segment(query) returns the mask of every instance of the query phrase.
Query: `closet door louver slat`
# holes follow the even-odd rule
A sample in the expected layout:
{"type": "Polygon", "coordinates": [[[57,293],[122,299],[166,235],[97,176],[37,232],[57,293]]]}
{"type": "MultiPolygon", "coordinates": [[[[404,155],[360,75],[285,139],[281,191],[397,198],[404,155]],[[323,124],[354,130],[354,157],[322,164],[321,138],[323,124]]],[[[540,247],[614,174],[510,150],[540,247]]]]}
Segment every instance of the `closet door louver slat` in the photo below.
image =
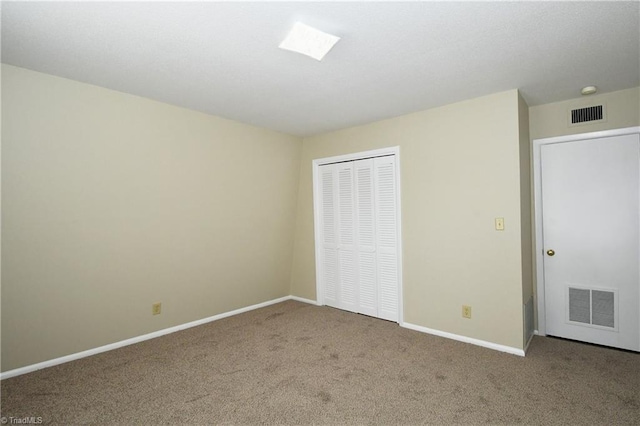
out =
{"type": "Polygon", "coordinates": [[[395,155],[388,156],[341,162],[319,166],[319,188],[321,217],[319,227],[321,233],[320,278],[325,305],[394,321],[399,320],[399,278],[397,196],[395,155]]]}

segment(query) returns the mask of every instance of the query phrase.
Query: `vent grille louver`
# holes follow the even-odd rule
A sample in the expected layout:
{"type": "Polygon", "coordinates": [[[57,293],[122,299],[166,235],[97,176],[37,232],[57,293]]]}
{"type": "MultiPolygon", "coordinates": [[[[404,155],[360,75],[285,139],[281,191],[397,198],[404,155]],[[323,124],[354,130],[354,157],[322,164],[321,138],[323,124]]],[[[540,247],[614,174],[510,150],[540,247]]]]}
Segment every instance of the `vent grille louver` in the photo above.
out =
{"type": "Polygon", "coordinates": [[[616,320],[616,296],[615,291],[597,290],[598,289],[568,287],[568,305],[567,320],[571,323],[578,323],[582,325],[602,327],[613,329],[617,329],[616,320]]]}
{"type": "Polygon", "coordinates": [[[524,306],[524,312],[525,334],[525,342],[524,340],[525,346],[529,342],[531,338],[534,334],[534,314],[533,297],[530,297],[527,302],[524,306]]]}
{"type": "Polygon", "coordinates": [[[596,105],[598,106],[593,106],[576,109],[571,109],[570,114],[571,124],[577,124],[587,122],[596,121],[600,121],[604,120],[604,105],[596,105]]]}
{"type": "Polygon", "coordinates": [[[592,324],[602,326],[614,328],[615,324],[614,319],[614,294],[611,292],[592,290],[592,324]]]}
{"type": "Polygon", "coordinates": [[[591,316],[590,309],[591,303],[590,290],[583,289],[569,288],[569,321],[591,324],[591,316]]]}

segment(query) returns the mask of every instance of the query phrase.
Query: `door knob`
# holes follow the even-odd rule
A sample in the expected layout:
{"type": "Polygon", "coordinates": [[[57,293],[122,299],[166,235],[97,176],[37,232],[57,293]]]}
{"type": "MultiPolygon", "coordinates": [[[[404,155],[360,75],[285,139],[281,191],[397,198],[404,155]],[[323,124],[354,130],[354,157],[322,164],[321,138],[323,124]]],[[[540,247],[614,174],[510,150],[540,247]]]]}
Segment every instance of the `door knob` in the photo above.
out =
{"type": "Polygon", "coordinates": [[[548,251],[546,252],[548,256],[553,256],[555,255],[555,251],[552,249],[548,249],[550,250],[546,250],[548,251]]]}

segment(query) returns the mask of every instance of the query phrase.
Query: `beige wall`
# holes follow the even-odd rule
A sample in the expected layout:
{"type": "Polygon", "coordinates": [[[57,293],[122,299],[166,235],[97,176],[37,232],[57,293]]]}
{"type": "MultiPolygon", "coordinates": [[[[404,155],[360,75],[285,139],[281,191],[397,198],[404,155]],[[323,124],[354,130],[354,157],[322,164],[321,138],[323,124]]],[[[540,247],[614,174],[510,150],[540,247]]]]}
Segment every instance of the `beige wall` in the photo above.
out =
{"type": "MultiPolygon", "coordinates": [[[[529,109],[530,137],[531,141],[542,138],[561,136],[630,127],[640,126],[640,87],[613,92],[587,96],[570,100],[531,107],[529,109]],[[574,126],[568,126],[568,110],[601,104],[605,103],[607,110],[607,118],[605,122],[585,123],[574,126]]],[[[537,294],[537,275],[534,267],[533,274],[533,286],[534,294],[537,294]]],[[[536,300],[535,319],[536,329],[538,317],[536,300]]],[[[537,247],[534,239],[533,244],[534,253],[541,248],[537,247]]],[[[533,224],[534,231],[535,233],[535,224],[533,224]]]]}
{"type": "Polygon", "coordinates": [[[530,123],[530,136],[532,140],[542,138],[568,135],[636,126],[640,125],[640,87],[596,95],[587,96],[566,101],[530,107],[529,111],[530,123]],[[588,123],[572,126],[568,126],[568,110],[602,104],[604,101],[607,111],[607,122],[588,123]]]}
{"type": "Polygon", "coordinates": [[[294,295],[315,300],[315,278],[312,177],[311,163],[313,159],[392,146],[400,146],[404,285],[404,321],[417,325],[517,348],[523,348],[522,304],[523,300],[523,284],[522,238],[529,230],[521,230],[521,194],[520,176],[520,120],[518,91],[513,90],[447,106],[305,139],[303,145],[291,290],[294,295]],[[462,304],[472,305],[473,317],[470,321],[461,317],[462,304]],[[505,231],[495,231],[494,217],[505,217],[505,231]]]}
{"type": "Polygon", "coordinates": [[[301,139],[90,85],[3,65],[2,73],[2,372],[291,294],[289,286],[301,146],[301,139]],[[151,316],[151,304],[162,301],[162,315],[151,316]]]}
{"type": "Polygon", "coordinates": [[[523,97],[519,95],[518,99],[520,166],[520,189],[521,241],[522,276],[523,329],[523,346],[527,346],[528,340],[533,334],[535,320],[533,293],[533,285],[534,263],[532,240],[533,242],[532,205],[533,201],[532,192],[531,147],[529,137],[529,109],[523,97]],[[528,312],[526,306],[530,307],[528,312]]]}
{"type": "Polygon", "coordinates": [[[521,96],[514,90],[301,140],[297,138],[98,87],[2,65],[2,97],[2,371],[81,351],[290,294],[315,300],[315,273],[311,160],[319,158],[392,146],[401,146],[404,294],[404,320],[413,324],[522,349],[523,345],[522,305],[534,294],[531,241],[530,139],[640,125],[640,87],[632,89],[528,108],[521,96]],[[603,102],[607,105],[607,123],[567,126],[567,109],[603,102]],[[495,217],[505,217],[506,230],[501,233],[493,229],[495,217]],[[461,318],[461,304],[472,305],[473,319],[461,318]],[[151,303],[163,302],[163,314],[150,316],[151,303]]]}
{"type": "Polygon", "coordinates": [[[521,231],[522,283],[522,302],[525,303],[533,296],[533,281],[532,283],[533,269],[532,234],[532,184],[531,161],[531,145],[529,139],[529,109],[523,98],[519,94],[518,99],[519,133],[520,177],[520,197],[521,231]]]}

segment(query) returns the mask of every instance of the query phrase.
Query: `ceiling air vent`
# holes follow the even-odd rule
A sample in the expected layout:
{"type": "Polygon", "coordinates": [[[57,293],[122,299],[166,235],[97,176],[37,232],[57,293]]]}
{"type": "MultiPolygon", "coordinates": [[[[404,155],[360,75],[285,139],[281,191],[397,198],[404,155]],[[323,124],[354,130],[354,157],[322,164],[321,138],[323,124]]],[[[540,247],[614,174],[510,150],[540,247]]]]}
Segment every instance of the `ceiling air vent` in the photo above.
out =
{"type": "Polygon", "coordinates": [[[574,125],[584,123],[601,121],[605,120],[605,105],[595,105],[597,106],[592,106],[570,110],[570,125],[574,125]]]}

